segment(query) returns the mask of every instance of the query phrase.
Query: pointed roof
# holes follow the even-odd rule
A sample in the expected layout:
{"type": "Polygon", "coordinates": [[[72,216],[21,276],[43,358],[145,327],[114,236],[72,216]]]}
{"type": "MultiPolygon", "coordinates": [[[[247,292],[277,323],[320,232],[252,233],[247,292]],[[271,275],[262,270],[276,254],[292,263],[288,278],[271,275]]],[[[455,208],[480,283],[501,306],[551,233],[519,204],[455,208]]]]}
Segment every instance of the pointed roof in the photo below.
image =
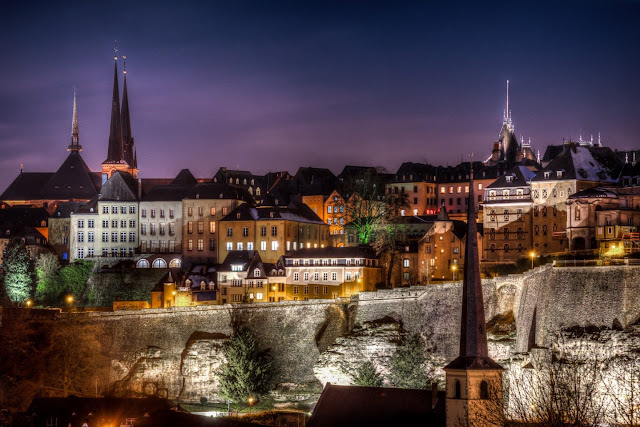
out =
{"type": "Polygon", "coordinates": [[[112,98],[112,103],[110,129],[108,148],[108,156],[104,163],[117,163],[123,161],[122,133],[120,107],[118,82],[117,61],[117,57],[115,57],[114,66],[114,78],[112,98]]]}
{"type": "Polygon", "coordinates": [[[71,144],[68,146],[67,151],[82,151],[82,147],[79,143],[79,131],[77,111],[77,106],[76,93],[74,89],[73,108],[72,119],[71,144]]]}
{"type": "Polygon", "coordinates": [[[132,175],[126,172],[119,171],[115,171],[102,187],[100,199],[102,201],[137,201],[138,183],[132,175]]]}
{"type": "Polygon", "coordinates": [[[123,71],[124,76],[123,79],[123,93],[121,114],[122,143],[124,159],[130,166],[137,168],[137,159],[135,153],[134,140],[132,134],[128,98],[126,74],[126,61],[125,63],[125,68],[123,71]]]}
{"type": "Polygon", "coordinates": [[[182,169],[171,183],[173,185],[193,185],[197,184],[197,180],[192,174],[189,169],[182,169]]]}
{"type": "Polygon", "coordinates": [[[78,150],[72,150],[65,161],[42,188],[41,194],[40,198],[45,199],[57,200],[70,199],[84,199],[88,200],[97,195],[100,189],[100,178],[90,170],[82,158],[78,150]]]}
{"type": "Polygon", "coordinates": [[[440,221],[448,221],[449,219],[447,211],[443,201],[443,203],[440,208],[439,212],[437,216],[437,220],[440,221]]]}
{"type": "Polygon", "coordinates": [[[462,307],[460,345],[459,356],[444,368],[447,369],[504,369],[488,356],[488,350],[483,299],[483,291],[480,276],[475,201],[473,179],[473,172],[471,172],[467,221],[467,231],[464,264],[463,296],[462,307]]]}

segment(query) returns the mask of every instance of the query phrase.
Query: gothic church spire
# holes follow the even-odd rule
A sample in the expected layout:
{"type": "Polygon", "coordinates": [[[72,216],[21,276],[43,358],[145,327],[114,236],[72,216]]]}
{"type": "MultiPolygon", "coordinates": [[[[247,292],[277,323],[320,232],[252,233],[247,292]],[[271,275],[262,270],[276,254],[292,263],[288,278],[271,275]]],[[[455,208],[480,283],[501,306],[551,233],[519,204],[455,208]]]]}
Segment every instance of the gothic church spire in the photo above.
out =
{"type": "Polygon", "coordinates": [[[110,129],[108,151],[108,156],[105,162],[112,163],[118,163],[123,160],[122,132],[118,83],[117,52],[117,48],[114,48],[114,78],[112,98],[112,103],[110,129]]]}
{"type": "Polygon", "coordinates": [[[68,147],[66,151],[75,151],[77,152],[82,151],[82,147],[79,143],[79,130],[77,110],[77,95],[74,87],[73,109],[72,120],[71,143],[68,147]]]}
{"type": "Polygon", "coordinates": [[[123,92],[121,113],[121,117],[122,139],[124,160],[133,168],[137,168],[137,161],[134,144],[134,140],[132,136],[131,127],[128,98],[127,83],[126,78],[127,74],[126,65],[126,56],[123,55],[123,92]]]}

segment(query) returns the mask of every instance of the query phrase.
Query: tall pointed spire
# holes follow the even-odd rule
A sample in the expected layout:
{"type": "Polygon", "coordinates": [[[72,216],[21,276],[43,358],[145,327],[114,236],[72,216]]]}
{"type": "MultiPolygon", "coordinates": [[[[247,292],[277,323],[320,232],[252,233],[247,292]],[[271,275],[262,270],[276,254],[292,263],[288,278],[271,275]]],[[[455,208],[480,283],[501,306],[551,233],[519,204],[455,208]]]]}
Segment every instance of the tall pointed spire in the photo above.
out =
{"type": "Polygon", "coordinates": [[[108,156],[105,162],[113,163],[117,163],[123,160],[122,133],[120,111],[119,90],[118,86],[117,49],[117,45],[114,49],[114,78],[112,98],[112,103],[110,129],[108,151],[108,156]]]}
{"type": "Polygon", "coordinates": [[[73,151],[77,152],[82,151],[82,147],[79,143],[79,130],[77,110],[77,94],[74,86],[73,110],[72,117],[71,144],[68,146],[67,151],[73,151]]]}
{"type": "Polygon", "coordinates": [[[469,190],[469,200],[467,218],[467,229],[464,266],[463,295],[463,301],[461,323],[460,357],[481,358],[488,357],[488,351],[484,311],[482,287],[480,276],[477,231],[473,177],[473,167],[471,167],[469,190]]]}
{"type": "Polygon", "coordinates": [[[137,161],[135,153],[134,140],[132,136],[131,127],[129,108],[126,75],[127,75],[126,64],[126,56],[123,55],[123,93],[121,113],[121,117],[122,139],[124,160],[133,168],[137,168],[137,161]]]}

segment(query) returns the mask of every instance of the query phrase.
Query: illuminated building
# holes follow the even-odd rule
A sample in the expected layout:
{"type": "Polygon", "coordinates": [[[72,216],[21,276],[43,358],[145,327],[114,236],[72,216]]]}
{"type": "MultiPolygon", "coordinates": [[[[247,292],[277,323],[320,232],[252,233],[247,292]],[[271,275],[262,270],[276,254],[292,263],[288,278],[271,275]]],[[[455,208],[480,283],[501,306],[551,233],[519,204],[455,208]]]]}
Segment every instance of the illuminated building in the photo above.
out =
{"type": "Polygon", "coordinates": [[[336,190],[334,190],[325,200],[323,204],[324,220],[329,227],[329,233],[332,235],[344,234],[344,226],[348,221],[348,215],[345,211],[347,203],[341,193],[336,190]]]}
{"type": "Polygon", "coordinates": [[[184,197],[182,201],[182,252],[185,259],[191,261],[221,263],[225,258],[228,251],[222,251],[221,242],[221,220],[239,206],[247,202],[252,202],[251,197],[246,189],[222,183],[198,183],[191,190],[188,196],[184,197]]]}
{"type": "Polygon", "coordinates": [[[219,259],[225,259],[229,251],[256,250],[264,262],[274,263],[284,254],[303,248],[317,248],[329,246],[329,228],[307,205],[271,206],[262,206],[252,207],[243,203],[219,221],[220,229],[218,233],[219,259]]]}
{"type": "MultiPolygon", "coordinates": [[[[425,284],[432,280],[457,280],[462,277],[466,242],[465,238],[468,228],[464,221],[450,219],[444,207],[442,207],[430,230],[425,233],[419,244],[418,257],[418,264],[421,283],[425,284]]],[[[480,233],[476,237],[476,241],[482,237],[480,233]]]]}
{"type": "Polygon", "coordinates": [[[578,144],[570,142],[564,145],[563,152],[559,154],[531,180],[532,202],[533,200],[532,239],[534,251],[541,253],[551,253],[560,252],[569,248],[567,237],[567,201],[572,194],[593,187],[601,185],[612,185],[618,181],[618,176],[622,163],[609,148],[578,144]]]}
{"type": "Polygon", "coordinates": [[[483,250],[481,259],[486,262],[514,262],[523,257],[533,248],[532,237],[532,205],[530,181],[535,177],[536,173],[523,166],[517,166],[486,187],[485,192],[483,211],[483,250]]]}
{"type": "Polygon", "coordinates": [[[394,176],[393,181],[386,184],[386,193],[391,194],[406,193],[410,208],[403,215],[432,215],[438,213],[437,176],[437,167],[426,164],[404,162],[400,167],[394,176]]]}
{"type": "Polygon", "coordinates": [[[448,427],[473,425],[494,426],[502,425],[500,417],[490,412],[502,409],[502,373],[504,369],[489,356],[488,351],[483,299],[483,291],[480,276],[479,249],[477,238],[475,203],[473,184],[473,177],[471,177],[469,198],[471,202],[468,207],[462,300],[462,308],[459,356],[444,367],[446,378],[446,423],[448,427]]]}
{"type": "Polygon", "coordinates": [[[267,294],[269,290],[269,285],[264,265],[258,252],[254,250],[235,250],[228,251],[224,260],[218,269],[218,300],[220,304],[238,303],[267,302],[269,297],[267,294]]]}
{"type": "Polygon", "coordinates": [[[328,299],[327,298],[349,297],[364,291],[375,291],[377,284],[382,282],[382,270],[375,252],[369,247],[328,247],[324,248],[301,249],[283,257],[286,277],[286,300],[328,299]]]}
{"type": "Polygon", "coordinates": [[[640,186],[623,188],[611,187],[596,187],[583,190],[573,194],[569,197],[567,211],[567,237],[572,251],[585,250],[598,250],[601,256],[608,257],[624,256],[633,253],[640,252],[640,186]]]}

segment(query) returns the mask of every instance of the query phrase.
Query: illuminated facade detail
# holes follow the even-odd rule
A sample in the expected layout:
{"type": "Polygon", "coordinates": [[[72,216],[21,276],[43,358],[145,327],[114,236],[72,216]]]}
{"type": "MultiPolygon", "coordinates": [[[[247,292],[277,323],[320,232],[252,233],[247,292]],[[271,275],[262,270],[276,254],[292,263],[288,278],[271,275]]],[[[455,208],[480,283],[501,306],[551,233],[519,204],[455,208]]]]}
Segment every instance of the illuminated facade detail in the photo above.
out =
{"type": "Polygon", "coordinates": [[[483,221],[484,236],[483,241],[481,259],[485,262],[493,263],[514,262],[523,257],[533,248],[532,237],[532,202],[530,182],[537,174],[524,166],[516,166],[485,189],[483,221]]]}

